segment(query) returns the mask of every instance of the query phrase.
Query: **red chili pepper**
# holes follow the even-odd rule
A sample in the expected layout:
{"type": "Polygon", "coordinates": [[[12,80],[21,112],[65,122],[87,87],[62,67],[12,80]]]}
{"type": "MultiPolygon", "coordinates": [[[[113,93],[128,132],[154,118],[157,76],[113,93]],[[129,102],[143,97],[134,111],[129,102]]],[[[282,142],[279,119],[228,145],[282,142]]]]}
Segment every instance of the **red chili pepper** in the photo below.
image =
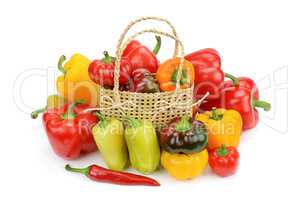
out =
{"type": "Polygon", "coordinates": [[[126,58],[131,64],[133,69],[144,68],[148,70],[152,73],[156,73],[158,66],[159,63],[155,55],[157,54],[160,48],[161,44],[161,38],[158,36],[156,36],[157,43],[155,47],[152,52],[145,46],[136,40],[134,40],[129,43],[125,49],[123,53],[122,58],[126,58]]]}
{"type": "Polygon", "coordinates": [[[195,73],[194,98],[199,99],[204,96],[208,91],[210,94],[207,99],[210,100],[219,98],[219,90],[224,80],[224,74],[221,68],[221,61],[220,57],[218,53],[215,49],[208,48],[206,49],[200,50],[185,56],[185,59],[189,61],[194,65],[195,73]]]}
{"type": "MultiPolygon", "coordinates": [[[[112,87],[114,84],[114,76],[115,58],[110,56],[109,55],[107,51],[105,51],[104,54],[105,57],[101,60],[94,60],[89,66],[89,75],[90,77],[94,82],[103,86],[107,86],[112,87]]],[[[130,63],[127,59],[123,58],[122,58],[120,62],[120,73],[119,82],[122,86],[128,83],[132,71],[132,67],[130,63]]]]}
{"type": "Polygon", "coordinates": [[[236,172],[238,168],[239,158],[239,154],[236,148],[234,147],[227,147],[224,144],[223,146],[212,149],[209,153],[209,164],[213,172],[214,172],[220,176],[224,177],[232,175],[236,172]]]}
{"type": "Polygon", "coordinates": [[[259,100],[258,97],[259,97],[258,90],[254,83],[251,79],[247,78],[242,78],[241,80],[231,75],[226,73],[226,77],[230,78],[231,81],[225,83],[225,87],[221,91],[220,106],[227,109],[232,109],[236,110],[241,114],[243,121],[243,130],[249,129],[254,127],[257,125],[259,118],[258,112],[256,108],[257,107],[263,108],[265,111],[269,111],[271,109],[271,105],[268,102],[259,100]]]}
{"type": "Polygon", "coordinates": [[[143,176],[125,172],[120,172],[112,170],[107,169],[96,165],[92,165],[85,168],[73,168],[69,165],[66,165],[65,168],[68,171],[74,172],[81,173],[85,175],[92,180],[100,182],[104,182],[109,183],[123,185],[137,185],[156,186],[160,186],[160,185],[156,180],[143,176]]]}
{"type": "Polygon", "coordinates": [[[90,112],[83,112],[85,109],[90,108],[87,104],[79,104],[82,102],[75,102],[66,105],[62,108],[51,109],[46,111],[43,115],[43,123],[50,143],[54,151],[57,155],[62,157],[66,159],[74,159],[79,157],[83,153],[88,153],[96,150],[97,149],[94,141],[91,129],[98,122],[98,118],[90,112]]]}

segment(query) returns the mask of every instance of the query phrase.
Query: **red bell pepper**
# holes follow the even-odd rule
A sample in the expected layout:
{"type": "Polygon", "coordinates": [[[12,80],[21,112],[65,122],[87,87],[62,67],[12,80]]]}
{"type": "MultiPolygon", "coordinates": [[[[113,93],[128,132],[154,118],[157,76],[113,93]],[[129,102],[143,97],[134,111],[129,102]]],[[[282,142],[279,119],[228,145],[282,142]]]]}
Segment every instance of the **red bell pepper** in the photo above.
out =
{"type": "Polygon", "coordinates": [[[77,101],[70,104],[66,104],[63,108],[56,108],[47,110],[43,115],[43,123],[50,143],[54,151],[57,155],[66,159],[74,159],[79,157],[83,153],[88,153],[93,151],[97,149],[93,138],[92,131],[92,127],[100,120],[91,112],[84,112],[85,108],[86,110],[90,106],[77,101]]]}
{"type": "MultiPolygon", "coordinates": [[[[247,77],[238,77],[239,81],[239,86],[247,88],[250,90],[252,90],[254,100],[255,99],[259,99],[259,91],[254,81],[251,79],[247,77]]],[[[199,112],[204,111],[208,111],[212,110],[213,107],[220,108],[221,106],[221,100],[222,98],[220,94],[220,97],[215,99],[210,99],[203,102],[198,109],[199,112]]],[[[220,91],[224,89],[225,88],[231,87],[233,86],[233,82],[231,79],[226,81],[220,86],[220,91]]],[[[225,77],[232,76],[226,73],[225,73],[225,77]]]]}
{"type": "Polygon", "coordinates": [[[249,129],[254,127],[257,125],[259,118],[258,112],[256,108],[257,107],[263,108],[265,111],[269,111],[271,108],[271,106],[268,102],[259,100],[258,97],[259,97],[258,90],[253,80],[244,77],[240,79],[226,73],[226,77],[230,78],[232,80],[225,83],[221,91],[221,98],[218,106],[224,108],[237,110],[241,114],[243,121],[243,130],[249,129]]]}
{"type": "Polygon", "coordinates": [[[207,98],[207,100],[217,99],[220,97],[219,90],[224,80],[224,74],[221,68],[221,61],[220,57],[218,53],[215,49],[208,48],[206,49],[200,50],[185,56],[185,59],[191,62],[194,66],[195,71],[194,92],[194,98],[199,99],[204,96],[208,92],[211,94],[207,98]]]}
{"type": "Polygon", "coordinates": [[[232,175],[237,171],[239,160],[239,154],[236,148],[234,147],[227,147],[224,145],[223,146],[212,149],[209,153],[209,164],[213,172],[214,172],[220,176],[224,177],[232,175]]]}
{"type": "MultiPolygon", "coordinates": [[[[244,87],[252,91],[254,100],[255,99],[259,99],[259,91],[254,81],[251,79],[247,77],[238,77],[238,83],[240,87],[244,87]]],[[[226,81],[225,80],[223,88],[225,88],[232,87],[234,85],[234,81],[233,83],[232,79],[230,79],[226,81]]],[[[225,72],[225,77],[230,78],[230,77],[234,79],[236,77],[231,77],[233,76],[225,72]]]]}
{"type": "Polygon", "coordinates": [[[156,36],[157,43],[153,51],[152,52],[145,46],[136,40],[131,41],[127,46],[124,51],[122,57],[122,58],[126,58],[131,63],[133,70],[140,68],[145,68],[151,72],[152,73],[156,73],[159,63],[156,57],[161,45],[161,38],[158,36],[156,36]]]}
{"type": "Polygon", "coordinates": [[[69,165],[66,165],[65,168],[68,171],[74,172],[81,173],[85,175],[92,180],[99,182],[103,182],[122,185],[135,185],[156,186],[160,186],[160,185],[156,180],[143,176],[125,172],[120,172],[112,170],[107,169],[96,165],[92,165],[85,168],[74,168],[69,165]]]}
{"type": "Polygon", "coordinates": [[[212,108],[216,107],[214,108],[219,108],[221,107],[220,100],[221,102],[221,97],[214,99],[204,100],[197,109],[197,112],[202,113],[204,111],[211,111],[212,109],[212,108]]]}
{"type": "MultiPolygon", "coordinates": [[[[104,51],[104,58],[100,60],[94,60],[89,66],[89,70],[88,68],[90,78],[96,83],[101,85],[102,86],[114,87],[114,76],[115,58],[110,56],[107,51],[104,51]]],[[[120,62],[120,74],[119,81],[120,85],[124,85],[128,83],[132,71],[132,67],[130,63],[127,59],[123,58],[122,58],[120,62]]]]}

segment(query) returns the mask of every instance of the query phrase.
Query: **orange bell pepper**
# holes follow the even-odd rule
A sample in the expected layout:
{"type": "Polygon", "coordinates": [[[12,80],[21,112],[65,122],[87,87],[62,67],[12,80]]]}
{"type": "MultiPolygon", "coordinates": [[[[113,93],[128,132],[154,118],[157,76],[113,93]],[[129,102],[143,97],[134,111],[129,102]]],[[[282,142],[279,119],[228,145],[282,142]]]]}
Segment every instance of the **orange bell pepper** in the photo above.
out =
{"type": "Polygon", "coordinates": [[[229,146],[238,147],[240,140],[240,136],[242,128],[242,120],[241,116],[238,112],[234,110],[230,110],[220,109],[213,108],[211,112],[207,111],[203,113],[196,115],[196,120],[201,121],[205,124],[208,130],[208,149],[210,150],[214,148],[219,147],[223,144],[229,146]]]}
{"type": "MultiPolygon", "coordinates": [[[[176,89],[176,79],[177,77],[180,60],[179,58],[175,58],[167,60],[163,63],[160,64],[158,69],[156,73],[156,78],[159,84],[162,91],[171,91],[176,89]]],[[[195,78],[195,74],[194,67],[189,61],[185,60],[184,60],[182,68],[182,74],[180,82],[180,87],[183,89],[191,87],[191,86],[194,82],[195,78]]]]}

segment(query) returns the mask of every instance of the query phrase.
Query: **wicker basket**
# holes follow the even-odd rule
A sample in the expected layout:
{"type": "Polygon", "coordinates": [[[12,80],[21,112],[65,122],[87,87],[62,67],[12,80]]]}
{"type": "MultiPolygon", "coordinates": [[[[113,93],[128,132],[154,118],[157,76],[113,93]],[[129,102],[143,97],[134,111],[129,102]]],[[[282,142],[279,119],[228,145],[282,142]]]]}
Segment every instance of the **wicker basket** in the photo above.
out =
{"type": "Polygon", "coordinates": [[[114,86],[113,90],[100,87],[100,106],[99,110],[107,117],[114,117],[121,120],[125,116],[129,116],[140,119],[146,119],[151,120],[156,128],[159,129],[163,127],[175,117],[188,116],[192,116],[192,109],[193,105],[200,103],[205,97],[193,104],[193,87],[186,89],[181,89],[179,79],[180,81],[184,50],[182,43],[178,38],[177,34],[172,24],[166,19],[155,17],[142,17],[130,23],[120,37],[117,48],[114,75],[114,86]],[[179,72],[177,75],[177,79],[176,90],[170,92],[148,93],[137,93],[125,91],[119,91],[119,81],[120,59],[125,48],[133,39],[140,35],[146,33],[150,33],[168,37],[175,40],[175,46],[174,57],[178,56],[181,60],[181,63],[179,67],[179,72]],[[172,30],[172,34],[159,31],[155,29],[149,29],[136,33],[125,42],[124,42],[126,34],[133,25],[139,22],[145,21],[146,20],[154,20],[164,22],[170,26],[172,30]]]}

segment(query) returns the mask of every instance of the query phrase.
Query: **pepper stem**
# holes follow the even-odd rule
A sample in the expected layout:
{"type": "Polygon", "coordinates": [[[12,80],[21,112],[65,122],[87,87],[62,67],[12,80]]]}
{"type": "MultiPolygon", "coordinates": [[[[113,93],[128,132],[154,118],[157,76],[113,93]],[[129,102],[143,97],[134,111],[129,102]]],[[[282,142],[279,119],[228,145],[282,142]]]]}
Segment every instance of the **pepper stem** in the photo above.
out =
{"type": "Polygon", "coordinates": [[[65,168],[68,172],[69,171],[77,173],[80,173],[86,175],[87,177],[90,169],[90,167],[82,168],[75,168],[71,167],[68,163],[66,166],[65,164],[65,168]]]}
{"type": "Polygon", "coordinates": [[[156,44],[153,50],[152,49],[153,54],[157,55],[161,47],[161,37],[157,35],[156,37],[155,35],[156,40],[156,44]]]}
{"type": "MultiPolygon", "coordinates": [[[[190,82],[189,78],[186,71],[186,70],[183,69],[182,72],[180,82],[180,84],[184,85],[183,84],[191,83],[190,82]]],[[[177,68],[175,71],[174,69],[173,75],[172,73],[171,79],[175,85],[177,82],[177,75],[179,72],[179,71],[177,68]]]]}
{"type": "Polygon", "coordinates": [[[231,79],[233,81],[233,85],[236,86],[239,84],[239,79],[236,77],[230,74],[226,73],[223,75],[227,78],[231,79]]]}
{"type": "Polygon", "coordinates": [[[142,125],[141,120],[133,118],[134,117],[126,117],[128,116],[124,117],[124,120],[128,122],[129,126],[134,127],[132,128],[136,128],[142,125]]]}
{"type": "Polygon", "coordinates": [[[221,120],[223,118],[223,114],[219,114],[216,108],[217,107],[213,107],[211,111],[211,114],[210,119],[217,120],[221,120]]]}
{"type": "Polygon", "coordinates": [[[107,124],[107,120],[103,114],[99,112],[95,112],[94,115],[96,115],[100,120],[99,126],[101,127],[105,127],[107,124]]]}
{"type": "Polygon", "coordinates": [[[189,120],[189,117],[185,116],[183,116],[179,122],[179,123],[176,124],[176,131],[179,132],[185,132],[191,130],[193,126],[192,125],[189,120]]]}
{"type": "Polygon", "coordinates": [[[110,64],[114,61],[114,57],[110,56],[108,52],[109,51],[104,51],[103,53],[104,57],[101,61],[106,64],[110,64]]]}
{"type": "Polygon", "coordinates": [[[46,108],[43,108],[36,110],[31,113],[31,117],[32,119],[36,119],[40,113],[42,113],[46,111],[46,108]]]}
{"type": "Polygon", "coordinates": [[[82,104],[85,102],[82,100],[79,100],[75,101],[69,105],[66,113],[62,115],[62,119],[63,119],[67,120],[76,118],[76,116],[74,112],[74,109],[77,104],[82,104]]]}
{"type": "Polygon", "coordinates": [[[228,151],[225,144],[222,144],[216,151],[217,156],[222,157],[224,157],[228,155],[228,151]]]}
{"type": "Polygon", "coordinates": [[[58,63],[58,67],[59,71],[61,71],[65,76],[66,72],[66,71],[63,66],[63,62],[66,60],[66,56],[64,55],[62,55],[59,59],[58,63]]]}
{"type": "Polygon", "coordinates": [[[252,100],[252,105],[255,107],[263,108],[265,112],[266,111],[269,111],[271,108],[271,104],[265,101],[259,100],[252,100]]]}

